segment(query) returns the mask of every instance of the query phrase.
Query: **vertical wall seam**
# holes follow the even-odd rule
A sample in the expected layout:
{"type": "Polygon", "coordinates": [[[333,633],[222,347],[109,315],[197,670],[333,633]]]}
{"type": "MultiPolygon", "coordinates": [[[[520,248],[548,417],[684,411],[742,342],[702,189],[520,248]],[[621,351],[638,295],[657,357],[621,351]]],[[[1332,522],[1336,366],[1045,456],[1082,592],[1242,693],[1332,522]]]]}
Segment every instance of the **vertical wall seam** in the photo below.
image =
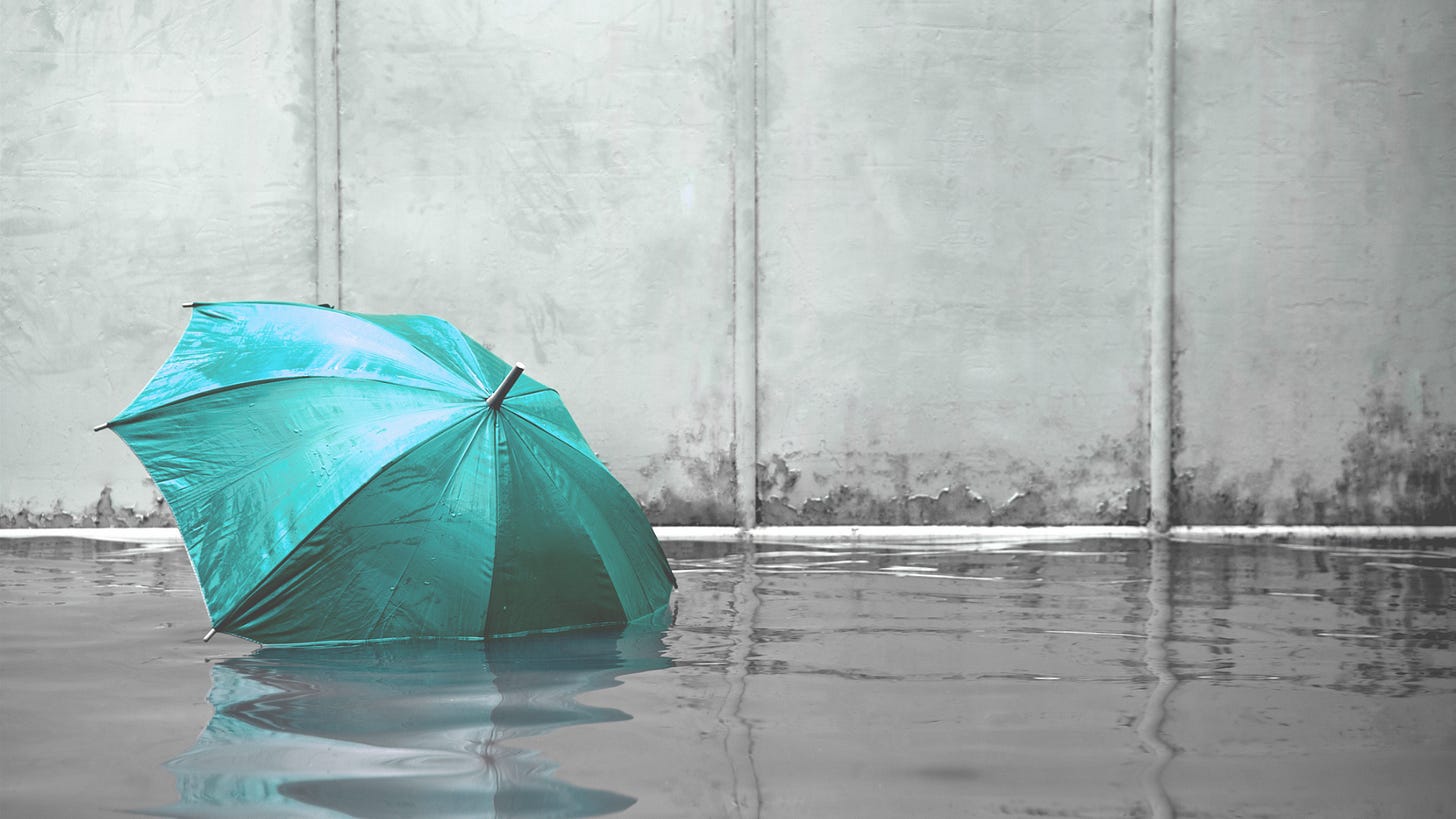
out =
{"type": "Polygon", "coordinates": [[[315,0],[314,52],[315,56],[316,238],[315,301],[342,307],[341,247],[341,165],[338,54],[338,0],[315,0]]]}
{"type": "Polygon", "coordinates": [[[1174,434],[1174,239],[1174,166],[1175,0],[1151,0],[1150,108],[1152,118],[1150,156],[1151,196],[1151,245],[1153,257],[1150,271],[1149,346],[1149,443],[1150,527],[1159,534],[1169,529],[1172,512],[1172,489],[1174,434]]]}
{"type": "Polygon", "coordinates": [[[758,241],[758,117],[760,0],[736,0],[733,10],[734,108],[733,167],[733,220],[734,374],[733,383],[735,428],[734,441],[736,518],[739,525],[748,530],[757,524],[758,376],[758,241]]]}

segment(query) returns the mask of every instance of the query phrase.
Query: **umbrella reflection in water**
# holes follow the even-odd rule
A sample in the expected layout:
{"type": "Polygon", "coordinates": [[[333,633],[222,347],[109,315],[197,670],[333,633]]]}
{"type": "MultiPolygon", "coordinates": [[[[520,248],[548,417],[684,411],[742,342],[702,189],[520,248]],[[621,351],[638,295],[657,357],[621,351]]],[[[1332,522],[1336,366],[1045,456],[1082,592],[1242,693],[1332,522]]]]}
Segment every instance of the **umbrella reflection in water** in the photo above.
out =
{"type": "Polygon", "coordinates": [[[506,747],[511,739],[543,734],[561,727],[632,719],[623,711],[580,704],[578,695],[615,686],[621,676],[669,666],[661,623],[488,641],[427,640],[312,647],[267,648],[216,664],[209,699],[216,712],[192,749],[166,763],[177,779],[179,803],[146,812],[166,816],[253,815],[450,816],[591,816],[622,811],[637,801],[633,796],[575,786],[554,777],[555,764],[535,752],[506,747]]]}

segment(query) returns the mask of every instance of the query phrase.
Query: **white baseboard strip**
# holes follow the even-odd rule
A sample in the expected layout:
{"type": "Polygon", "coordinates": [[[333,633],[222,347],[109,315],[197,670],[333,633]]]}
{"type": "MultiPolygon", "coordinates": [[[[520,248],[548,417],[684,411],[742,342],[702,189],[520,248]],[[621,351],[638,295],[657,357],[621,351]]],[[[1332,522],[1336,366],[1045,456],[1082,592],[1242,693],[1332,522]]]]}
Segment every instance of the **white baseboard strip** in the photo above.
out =
{"type": "Polygon", "coordinates": [[[702,542],[707,541],[716,542],[741,540],[744,536],[744,530],[735,526],[655,526],[654,531],[660,541],[695,541],[702,542]]]}
{"type": "Polygon", "coordinates": [[[0,539],[43,538],[47,537],[145,544],[179,544],[183,542],[179,531],[175,528],[161,527],[103,528],[62,527],[64,528],[0,528],[0,539]]]}
{"type": "Polygon", "coordinates": [[[961,544],[1011,545],[1022,543],[1039,543],[1081,540],[1134,539],[1147,537],[1147,530],[1141,527],[1125,526],[956,526],[917,525],[905,526],[868,526],[839,525],[835,526],[761,526],[751,530],[750,537],[756,543],[817,543],[825,546],[844,545],[860,546],[866,544],[915,546],[952,543],[961,544]]]}
{"type": "Polygon", "coordinates": [[[1356,541],[1456,540],[1456,526],[1299,526],[1259,525],[1239,526],[1189,525],[1171,527],[1168,536],[1174,540],[1194,542],[1296,542],[1307,543],[1356,541]]]}
{"type": "MultiPolygon", "coordinates": [[[[654,529],[661,541],[729,541],[749,539],[757,543],[884,544],[988,543],[994,544],[1057,542],[1079,540],[1144,539],[1155,536],[1147,528],[1132,526],[885,526],[832,525],[828,526],[762,526],[747,530],[731,526],[661,526],[654,529]]],[[[1173,526],[1168,534],[1169,539],[1193,542],[1316,542],[1418,540],[1456,540],[1456,526],[1202,526],[1173,526]]],[[[181,542],[180,533],[174,528],[72,528],[0,529],[0,539],[59,537],[118,542],[168,544],[181,542]]]]}

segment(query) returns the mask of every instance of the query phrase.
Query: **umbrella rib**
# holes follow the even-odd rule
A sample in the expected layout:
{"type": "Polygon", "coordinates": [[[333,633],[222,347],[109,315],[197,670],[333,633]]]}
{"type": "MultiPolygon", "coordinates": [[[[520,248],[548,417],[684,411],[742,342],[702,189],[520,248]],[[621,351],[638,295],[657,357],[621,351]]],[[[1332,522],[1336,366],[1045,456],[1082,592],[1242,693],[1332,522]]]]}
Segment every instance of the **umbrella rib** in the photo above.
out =
{"type": "Polygon", "coordinates": [[[521,398],[546,392],[558,392],[553,388],[542,385],[538,388],[532,389],[512,390],[506,398],[521,398]]]}
{"type": "MultiPolygon", "coordinates": [[[[471,434],[470,439],[462,449],[431,511],[429,519],[432,524],[438,521],[436,514],[454,482],[458,473],[488,416],[482,412],[471,434]]],[[[371,635],[375,634],[389,613],[402,581],[418,556],[423,542],[422,538],[414,544],[414,548],[391,588],[391,593],[382,606],[378,615],[368,631],[371,635]]]]}
{"type": "Polygon", "coordinates": [[[184,395],[147,408],[131,416],[113,419],[108,425],[112,428],[147,418],[160,411],[173,408],[196,399],[251,387],[274,383],[312,378],[337,378],[348,381],[362,381],[386,384],[391,386],[441,394],[463,400],[473,400],[475,396],[463,396],[458,393],[414,384],[403,384],[382,378],[352,377],[335,374],[321,374],[303,373],[301,374],[259,379],[224,385],[184,395]]]}
{"type": "Polygon", "coordinates": [[[510,466],[508,459],[502,464],[500,451],[496,447],[496,436],[505,437],[500,422],[501,416],[500,411],[487,413],[486,419],[487,426],[494,424],[490,442],[493,449],[494,471],[494,490],[491,494],[491,507],[490,519],[494,525],[490,552],[491,566],[490,581],[485,600],[484,615],[480,625],[480,632],[483,638],[488,634],[492,599],[496,590],[496,571],[495,562],[499,555],[501,493],[506,481],[503,476],[503,471],[510,466]]]}
{"type": "Polygon", "coordinates": [[[457,458],[436,502],[433,509],[438,509],[450,489],[454,484],[458,473],[466,458],[480,434],[488,415],[481,413],[474,429],[471,434],[470,438],[462,448],[460,454],[457,458]]]}
{"type": "MultiPolygon", "coordinates": [[[[325,311],[331,315],[362,322],[411,348],[440,372],[468,386],[474,386],[483,389],[482,385],[476,383],[472,385],[472,381],[479,381],[473,377],[462,378],[461,374],[452,369],[435,356],[427,352],[417,344],[386,326],[372,321],[367,315],[328,307],[325,311]]],[[[296,306],[285,302],[241,302],[241,304],[274,304],[296,306]]],[[[319,309],[323,305],[300,305],[308,309],[319,309]]],[[[212,315],[203,310],[199,312],[203,315],[212,315]]]]}
{"type": "MultiPolygon", "coordinates": [[[[531,446],[523,447],[532,459],[540,468],[541,472],[559,492],[563,489],[563,485],[556,480],[552,471],[531,446]]],[[[600,552],[596,551],[595,540],[590,537],[591,528],[587,521],[583,518],[577,508],[573,507],[570,512],[583,533],[587,533],[589,542],[593,543],[593,550],[597,555],[598,559],[602,560],[605,568],[605,557],[600,552]]],[[[676,583],[675,579],[665,561],[660,566],[664,571],[666,577],[670,579],[675,587],[676,583]]],[[[624,617],[626,614],[626,608],[621,599],[619,591],[617,603],[623,610],[624,617]]],[[[507,446],[510,447],[509,436],[506,436],[507,446]]],[[[591,459],[592,463],[600,465],[595,459],[591,459]]],[[[573,447],[573,451],[580,452],[573,447]]],[[[638,582],[643,582],[639,577],[638,582]]]]}
{"type": "Polygon", "coordinates": [[[470,373],[471,377],[479,387],[484,395],[489,395],[491,391],[484,383],[485,372],[480,368],[478,358],[470,348],[471,340],[459,328],[448,322],[443,322],[452,334],[456,345],[456,351],[470,373]]]}
{"type": "MultiPolygon", "coordinates": [[[[280,458],[287,454],[287,450],[281,449],[270,453],[265,457],[259,459],[240,473],[229,476],[232,482],[236,482],[241,478],[250,476],[277,463],[280,458]]],[[[386,464],[384,468],[386,468],[393,463],[411,452],[419,446],[426,442],[424,441],[403,453],[397,458],[386,464]]],[[[432,440],[438,435],[453,427],[461,421],[458,420],[451,423],[438,433],[432,434],[426,441],[432,440]]],[[[377,472],[372,474],[361,484],[361,488],[373,480],[379,473],[377,472]]],[[[460,420],[468,419],[471,416],[466,416],[460,420]]],[[[307,538],[307,534],[300,542],[307,538]]],[[[291,524],[294,519],[290,519],[291,524]]],[[[325,521],[328,519],[326,516],[325,521]]]]}
{"type": "MultiPolygon", "coordinates": [[[[450,489],[454,484],[460,469],[479,435],[487,416],[481,413],[469,440],[462,449],[431,511],[430,520],[433,524],[437,519],[436,513],[444,501],[450,489]]],[[[391,593],[382,606],[378,615],[368,631],[373,635],[389,613],[399,590],[400,583],[409,571],[420,552],[421,543],[416,543],[410,556],[404,565],[391,588],[391,593]]]]}
{"type": "MultiPolygon", "coordinates": [[[[548,435],[560,441],[576,451],[585,455],[589,454],[582,451],[580,443],[572,441],[554,430],[547,427],[528,415],[511,409],[513,415],[530,424],[548,435]]],[[[604,469],[606,468],[592,452],[588,457],[604,469]]],[[[503,405],[502,409],[510,409],[503,405]]]]}
{"type": "MultiPolygon", "coordinates": [[[[536,423],[531,419],[517,413],[517,417],[521,417],[529,423],[551,436],[565,443],[573,451],[582,454],[580,449],[574,446],[560,436],[536,423]]],[[[675,589],[677,585],[676,579],[671,570],[671,568],[666,561],[665,555],[658,562],[658,564],[675,589]]],[[[616,484],[616,479],[596,457],[590,457],[588,461],[606,473],[611,480],[616,484]]],[[[532,457],[540,464],[544,465],[540,459],[532,452],[532,457]]],[[[624,486],[621,491],[626,492],[624,486]]],[[[585,526],[585,521],[580,522],[585,526]]],[[[554,479],[552,485],[556,485],[554,479]]],[[[560,489],[559,484],[556,488],[560,489]]]]}
{"type": "MultiPolygon", "coordinates": [[[[546,476],[556,490],[560,492],[563,487],[556,479],[544,460],[530,446],[522,447],[527,454],[540,468],[541,473],[546,476]]],[[[578,511],[573,507],[571,511],[573,517],[584,532],[590,532],[586,522],[582,519],[578,511]]],[[[510,436],[506,435],[507,446],[514,454],[515,448],[510,445],[510,436]]]]}
{"type": "MultiPolygon", "coordinates": [[[[371,323],[408,345],[425,358],[438,366],[443,370],[457,376],[461,374],[447,366],[410,339],[403,336],[386,326],[377,324],[371,321],[371,323]]],[[[466,366],[465,370],[469,373],[469,381],[487,395],[489,391],[485,386],[472,367],[466,366]]],[[[449,325],[458,335],[460,330],[449,325]]],[[[466,360],[461,355],[460,360],[466,360]]]]}

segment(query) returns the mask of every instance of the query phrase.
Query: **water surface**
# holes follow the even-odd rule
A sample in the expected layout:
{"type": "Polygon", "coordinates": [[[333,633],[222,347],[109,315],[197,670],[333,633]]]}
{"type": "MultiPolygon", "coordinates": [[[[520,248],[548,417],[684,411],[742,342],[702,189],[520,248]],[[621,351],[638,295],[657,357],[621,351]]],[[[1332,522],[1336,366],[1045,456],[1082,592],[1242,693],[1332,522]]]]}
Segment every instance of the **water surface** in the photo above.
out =
{"type": "Polygon", "coordinates": [[[208,623],[181,547],[62,539],[0,540],[0,815],[23,817],[142,814],[188,816],[1239,816],[1456,817],[1456,552],[1433,543],[1387,548],[1310,548],[1127,541],[964,546],[668,544],[680,585],[670,623],[486,644],[450,641],[326,648],[263,649],[223,635],[201,644],[208,623]]]}

